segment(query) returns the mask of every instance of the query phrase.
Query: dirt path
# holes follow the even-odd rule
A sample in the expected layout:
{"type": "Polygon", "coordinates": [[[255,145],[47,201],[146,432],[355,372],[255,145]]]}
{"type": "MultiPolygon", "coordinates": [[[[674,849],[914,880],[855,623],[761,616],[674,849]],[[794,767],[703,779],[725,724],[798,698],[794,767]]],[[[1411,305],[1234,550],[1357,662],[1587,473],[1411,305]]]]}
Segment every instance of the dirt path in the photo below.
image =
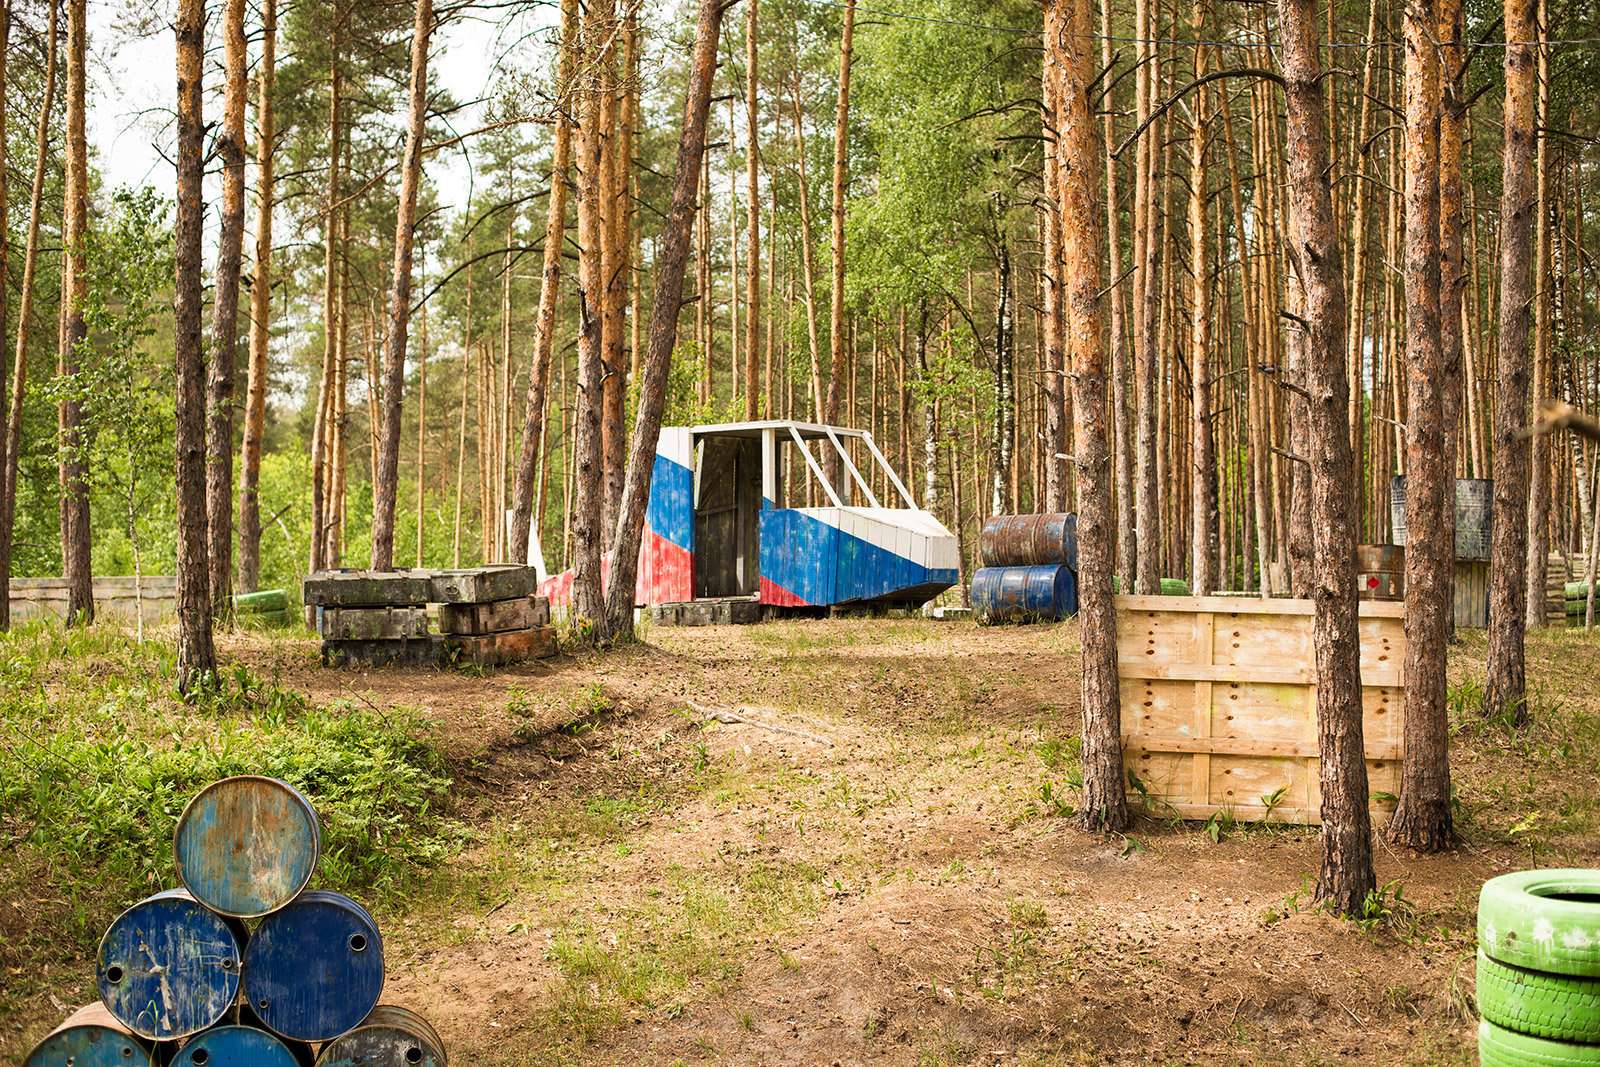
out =
{"type": "MultiPolygon", "coordinates": [[[[305,649],[266,645],[245,655],[321,697],[423,705],[440,725],[475,842],[388,923],[393,999],[427,1009],[456,1055],[474,1063],[728,1063],[1471,1062],[1471,922],[1478,885],[1495,870],[1527,865],[1525,854],[1480,843],[1443,860],[1379,855],[1386,904],[1369,929],[1333,921],[1304,907],[1318,857],[1316,836],[1303,830],[1230,829],[1217,843],[1197,827],[1145,822],[1128,838],[1100,840],[1073,829],[1062,811],[1075,800],[1076,665],[1073,627],[981,630],[962,624],[894,620],[785,623],[740,629],[656,630],[645,647],[602,659],[569,658],[486,676],[428,672],[335,673],[311,667],[305,649]],[[709,707],[744,707],[752,723],[707,722],[709,707]]],[[[1494,765],[1465,741],[1464,763],[1494,765]]],[[[1592,840],[1566,846],[1593,862],[1592,840]]]]}

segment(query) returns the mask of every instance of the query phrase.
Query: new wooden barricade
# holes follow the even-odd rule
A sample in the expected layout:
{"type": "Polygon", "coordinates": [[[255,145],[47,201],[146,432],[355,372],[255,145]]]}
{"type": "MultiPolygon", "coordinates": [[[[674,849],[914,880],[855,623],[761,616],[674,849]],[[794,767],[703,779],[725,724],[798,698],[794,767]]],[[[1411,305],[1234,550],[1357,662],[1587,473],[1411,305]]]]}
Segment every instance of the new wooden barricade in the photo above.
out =
{"type": "MultiPolygon", "coordinates": [[[[1203,820],[1226,808],[1238,819],[1320,824],[1319,753],[1316,722],[1317,678],[1312,640],[1313,604],[1308,600],[1195,597],[1120,596],[1116,598],[1122,727],[1126,766],[1149,796],[1153,814],[1203,820]]],[[[1366,600],[1360,604],[1361,673],[1365,751],[1374,818],[1387,819],[1398,790],[1403,718],[1404,604],[1366,600]]]]}

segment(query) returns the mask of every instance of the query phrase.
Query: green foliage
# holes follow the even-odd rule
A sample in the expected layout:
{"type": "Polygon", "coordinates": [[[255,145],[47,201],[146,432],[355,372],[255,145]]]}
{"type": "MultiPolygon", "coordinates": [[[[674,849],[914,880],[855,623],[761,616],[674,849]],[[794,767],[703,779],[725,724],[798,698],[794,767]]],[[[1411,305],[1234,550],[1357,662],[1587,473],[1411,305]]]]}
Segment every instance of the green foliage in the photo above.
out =
{"type": "Polygon", "coordinates": [[[0,639],[0,836],[12,846],[12,861],[0,878],[0,891],[17,892],[20,880],[45,875],[60,895],[99,904],[69,923],[73,937],[91,939],[109,910],[176,882],[171,843],[176,821],[187,801],[211,780],[245,772],[284,778],[310,796],[324,824],[321,884],[336,888],[399,890],[415,872],[441,860],[461,832],[438,809],[451,783],[422,713],[401,707],[383,711],[342,702],[321,706],[240,666],[223,670],[213,684],[185,703],[174,693],[174,651],[162,642],[134,643],[119,631],[103,628],[66,631],[34,623],[0,639]]]}

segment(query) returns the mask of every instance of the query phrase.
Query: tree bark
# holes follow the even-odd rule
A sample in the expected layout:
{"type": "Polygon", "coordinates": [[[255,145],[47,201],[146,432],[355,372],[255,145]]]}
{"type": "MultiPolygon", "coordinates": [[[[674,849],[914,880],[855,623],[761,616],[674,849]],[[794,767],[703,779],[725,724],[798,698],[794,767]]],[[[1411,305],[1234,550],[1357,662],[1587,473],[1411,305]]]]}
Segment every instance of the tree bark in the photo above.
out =
{"type": "Polygon", "coordinates": [[[541,294],[536,326],[534,354],[525,401],[522,440],[514,486],[510,560],[519,563],[527,561],[535,495],[535,476],[543,430],[551,359],[560,291],[562,248],[565,237],[573,125],[569,116],[572,104],[574,54],[578,24],[578,0],[561,0],[561,44],[557,78],[558,99],[541,276],[541,294]]]}
{"type": "Polygon", "coordinates": [[[695,216],[698,179],[705,150],[706,131],[724,0],[700,0],[692,63],[677,157],[672,204],[661,239],[652,309],[648,355],[645,359],[618,524],[610,548],[611,579],[606,601],[605,629],[608,640],[631,640],[639,552],[673,349],[675,345],[691,229],[695,216]]]}
{"type": "Polygon", "coordinates": [[[248,92],[243,0],[226,0],[223,21],[224,55],[224,103],[216,150],[222,164],[222,201],[220,234],[213,307],[212,340],[206,389],[206,491],[208,522],[207,555],[208,585],[214,617],[225,623],[231,619],[233,516],[233,412],[238,331],[238,300],[243,246],[245,203],[245,109],[248,92]]]}
{"type": "Polygon", "coordinates": [[[403,161],[396,223],[389,313],[385,343],[381,405],[382,424],[375,475],[371,565],[376,570],[392,569],[401,428],[411,295],[416,207],[421,176],[427,104],[428,50],[434,21],[432,0],[416,0],[411,56],[407,140],[403,161]]]}
{"type": "Polygon", "coordinates": [[[333,390],[337,377],[339,315],[338,310],[338,264],[336,258],[339,231],[340,145],[339,129],[342,89],[340,53],[343,12],[337,0],[333,6],[329,82],[328,133],[328,168],[325,188],[323,312],[324,348],[319,383],[319,402],[313,429],[311,451],[312,502],[311,529],[308,569],[313,572],[324,568],[326,557],[326,538],[329,525],[329,456],[335,410],[333,390]]]}
{"type": "Polygon", "coordinates": [[[811,235],[812,231],[810,213],[810,189],[807,169],[803,111],[800,96],[798,71],[791,85],[799,188],[797,193],[801,226],[798,236],[802,254],[802,278],[808,343],[809,347],[813,418],[821,422],[824,417],[820,364],[820,347],[818,342],[814,285],[815,273],[811,235]]]}
{"type": "Polygon", "coordinates": [[[265,407],[270,339],[272,235],[274,201],[275,129],[274,100],[276,57],[276,0],[262,0],[262,47],[257,100],[257,147],[258,184],[254,275],[251,287],[251,316],[239,505],[237,579],[241,591],[253,592],[259,587],[261,528],[259,498],[259,477],[265,425],[265,407]]]}
{"type": "Polygon", "coordinates": [[[1290,242],[1304,284],[1308,330],[1306,354],[1311,432],[1311,465],[1315,587],[1314,635],[1321,790],[1322,862],[1314,895],[1339,915],[1359,915],[1374,887],[1367,773],[1364,759],[1357,592],[1354,569],[1355,530],[1351,501],[1355,474],[1349,435],[1345,354],[1346,313],[1344,283],[1331,200],[1323,83],[1318,55],[1313,0],[1279,0],[1283,71],[1287,100],[1287,157],[1291,224],[1290,242]]]}
{"type": "MultiPolygon", "coordinates": [[[[837,101],[835,119],[831,214],[830,371],[824,421],[829,424],[838,423],[845,362],[844,336],[845,328],[845,204],[848,175],[849,94],[856,0],[844,0],[837,101]]],[[[831,482],[838,486],[840,465],[836,452],[829,450],[825,469],[831,482]]]]}
{"type": "Polygon", "coordinates": [[[577,628],[590,627],[590,638],[603,638],[605,598],[602,586],[603,489],[604,463],[602,432],[604,353],[603,323],[605,300],[604,252],[607,210],[604,160],[608,150],[603,97],[608,89],[601,69],[612,22],[612,0],[596,0],[588,5],[583,28],[583,47],[587,70],[581,92],[582,106],[577,157],[580,188],[578,207],[580,259],[579,311],[580,327],[573,462],[575,473],[572,530],[574,553],[572,612],[577,628]]]}
{"type": "MultiPolygon", "coordinates": [[[[85,126],[86,104],[86,0],[67,0],[67,110],[65,196],[62,240],[65,252],[63,279],[63,324],[58,369],[63,378],[78,373],[79,348],[87,339],[83,308],[87,293],[85,242],[87,234],[88,172],[85,126]]],[[[61,490],[60,521],[64,574],[68,584],[67,625],[92,623],[95,612],[92,590],[90,513],[86,462],[82,454],[81,405],[70,397],[60,405],[59,419],[61,438],[60,486],[61,490]]]]}
{"type": "Polygon", "coordinates": [[[1060,152],[1059,187],[1051,192],[1061,203],[1066,308],[1065,329],[1074,393],[1079,556],[1079,612],[1082,640],[1083,770],[1082,824],[1090,830],[1119,832],[1129,824],[1122,759],[1115,614],[1111,583],[1113,530],[1109,433],[1106,420],[1106,363],[1101,320],[1101,214],[1094,201],[1102,151],[1090,101],[1093,72],[1089,0],[1047,0],[1056,6],[1058,30],[1046,43],[1060,73],[1056,143],[1060,152]]]}
{"type": "MultiPolygon", "coordinates": [[[[1535,63],[1536,106],[1534,121],[1536,133],[1535,170],[1533,337],[1532,341],[1531,398],[1535,408],[1553,395],[1550,344],[1551,269],[1548,140],[1543,132],[1549,123],[1550,84],[1546,46],[1547,20],[1545,0],[1536,0],[1536,14],[1531,28],[1538,41],[1535,63]]],[[[1550,553],[1550,522],[1552,481],[1550,436],[1540,434],[1531,438],[1528,480],[1525,617],[1527,628],[1543,627],[1546,623],[1548,558],[1550,553]]]]}
{"type": "Polygon", "coordinates": [[[1392,842],[1429,853],[1447,848],[1451,842],[1446,663],[1449,615],[1453,609],[1453,540],[1446,508],[1453,512],[1453,469],[1447,468],[1447,440],[1454,428],[1445,424],[1445,369],[1440,337],[1441,285],[1439,130],[1442,109],[1439,63],[1435,40],[1440,25],[1435,2],[1412,0],[1404,8],[1405,76],[1405,209],[1406,370],[1408,387],[1405,580],[1406,626],[1404,753],[1398,807],[1386,830],[1392,842]]]}
{"type": "Polygon", "coordinates": [[[1504,0],[1505,85],[1500,254],[1499,333],[1493,460],[1493,522],[1490,573],[1489,633],[1484,712],[1490,718],[1526,723],[1525,624],[1530,444],[1524,434],[1529,418],[1529,306],[1535,193],[1534,36],[1534,0],[1504,0]]]}
{"type": "MultiPolygon", "coordinates": [[[[1215,586],[1217,496],[1216,465],[1212,433],[1211,392],[1213,375],[1211,354],[1210,263],[1205,210],[1207,132],[1204,112],[1206,99],[1204,87],[1193,103],[1193,118],[1190,136],[1190,186],[1189,211],[1190,263],[1192,276],[1190,368],[1191,386],[1191,592],[1197,596],[1209,596],[1215,586]]],[[[1204,28],[1203,7],[1197,2],[1193,21],[1197,34],[1204,28]]],[[[1196,48],[1196,78],[1205,74],[1205,52],[1196,48]]]]}
{"type": "Polygon", "coordinates": [[[746,141],[747,220],[745,358],[745,418],[752,421],[759,417],[760,386],[759,377],[760,370],[758,348],[760,342],[759,321],[761,307],[760,290],[761,282],[758,97],[759,25],[759,0],[749,0],[746,15],[746,141]]]}
{"type": "Polygon", "coordinates": [[[618,195],[620,177],[624,183],[626,169],[617,158],[618,133],[617,64],[615,40],[618,26],[612,0],[604,5],[609,20],[603,36],[603,55],[599,57],[600,131],[601,248],[600,253],[602,291],[597,312],[601,321],[601,371],[602,519],[600,529],[601,543],[615,527],[623,479],[626,444],[624,436],[624,398],[627,369],[622,331],[625,291],[619,252],[622,244],[619,233],[623,199],[618,195]]]}
{"type": "Polygon", "coordinates": [[[35,278],[38,259],[44,184],[47,173],[50,119],[53,109],[57,67],[58,25],[58,2],[50,0],[42,99],[36,130],[35,166],[30,198],[28,233],[20,289],[15,351],[8,412],[5,426],[0,488],[0,630],[10,629],[9,583],[10,579],[17,485],[25,395],[29,330],[33,313],[35,278]]]}
{"type": "MultiPolygon", "coordinates": [[[[178,134],[177,157],[177,210],[175,228],[176,493],[177,501],[177,606],[178,622],[177,685],[184,693],[209,682],[216,670],[206,547],[208,532],[206,491],[204,355],[201,339],[202,262],[201,247],[204,219],[202,188],[204,157],[202,105],[205,0],[179,0],[175,25],[178,134]]],[[[81,19],[83,0],[69,0],[69,11],[76,7],[81,19]]]]}

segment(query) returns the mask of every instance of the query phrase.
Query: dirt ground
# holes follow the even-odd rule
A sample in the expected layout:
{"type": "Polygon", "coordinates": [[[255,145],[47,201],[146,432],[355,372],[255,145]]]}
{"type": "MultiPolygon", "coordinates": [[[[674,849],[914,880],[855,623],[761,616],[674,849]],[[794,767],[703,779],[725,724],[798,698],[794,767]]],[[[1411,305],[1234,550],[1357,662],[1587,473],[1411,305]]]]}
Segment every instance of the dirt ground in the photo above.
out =
{"type": "MultiPolygon", "coordinates": [[[[401,904],[379,910],[390,962],[388,998],[424,1010],[441,1030],[454,1062],[488,1065],[551,1063],[924,1064],[989,1063],[1473,1063],[1472,924],[1478,886],[1494,872],[1537,864],[1595,864],[1588,818],[1596,767],[1573,779],[1529,786],[1541,753],[1458,736],[1456,754],[1467,844],[1446,858],[1412,858],[1377,847],[1385,906],[1364,926],[1330,919],[1307,904],[1320,852],[1312,830],[1225,826],[1217,841],[1199,825],[1143,820],[1128,837],[1102,838],[1080,832],[1064,814],[1076,799],[1076,626],[979,629],[968,624],[893,619],[770,623],[757,627],[653,630],[642,647],[600,658],[570,656],[486,675],[412,670],[340,671],[316,668],[312,644],[238,640],[233,654],[319,698],[423,706],[438,726],[456,776],[457,815],[471,833],[462,853],[401,904]],[[1560,832],[1519,840],[1516,826],[1539,825],[1539,806],[1559,816],[1560,832]],[[747,721],[715,721],[728,708],[747,721]]],[[[1481,674],[1482,645],[1467,642],[1452,675],[1481,674]]],[[[1588,719],[1597,706],[1592,693],[1559,711],[1588,719]]]]}

